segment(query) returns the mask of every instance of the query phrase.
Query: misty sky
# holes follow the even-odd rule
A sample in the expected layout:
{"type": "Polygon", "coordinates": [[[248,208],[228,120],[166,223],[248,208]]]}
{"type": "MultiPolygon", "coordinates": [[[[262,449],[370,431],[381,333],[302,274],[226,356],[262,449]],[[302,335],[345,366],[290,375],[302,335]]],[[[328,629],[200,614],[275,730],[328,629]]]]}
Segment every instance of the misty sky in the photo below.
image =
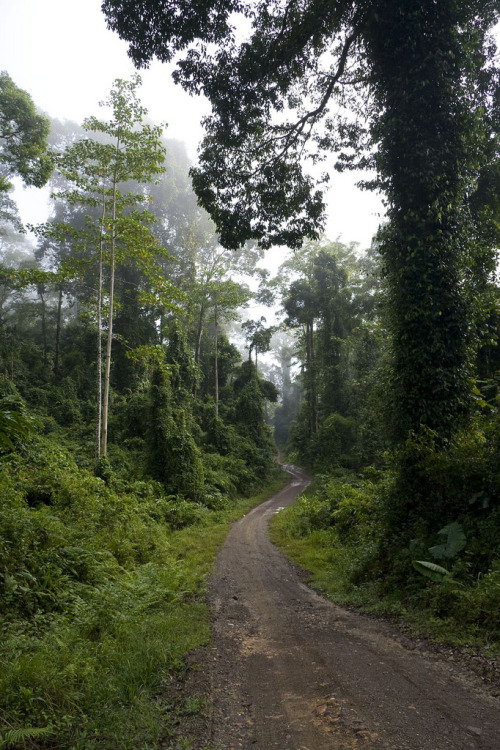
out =
{"type": "MultiPolygon", "coordinates": [[[[99,112],[98,102],[107,97],[114,79],[131,77],[134,69],[127,55],[127,45],[107,29],[100,8],[101,0],[0,0],[0,70],[6,70],[18,86],[28,91],[39,108],[50,116],[80,122],[86,117],[99,112]]],[[[191,159],[195,160],[197,144],[203,134],[199,120],[209,109],[203,100],[191,97],[171,82],[169,67],[156,62],[147,70],[141,71],[143,85],[140,91],[141,99],[154,123],[168,122],[167,136],[184,141],[191,159]]],[[[338,175],[332,171],[332,187],[328,194],[329,212],[327,235],[332,239],[339,237],[343,242],[357,241],[362,248],[368,247],[377,228],[382,207],[380,199],[375,195],[357,190],[354,185],[358,177],[351,174],[338,175]]],[[[43,221],[39,200],[31,198],[35,191],[31,190],[16,196],[25,221],[43,221]]]]}

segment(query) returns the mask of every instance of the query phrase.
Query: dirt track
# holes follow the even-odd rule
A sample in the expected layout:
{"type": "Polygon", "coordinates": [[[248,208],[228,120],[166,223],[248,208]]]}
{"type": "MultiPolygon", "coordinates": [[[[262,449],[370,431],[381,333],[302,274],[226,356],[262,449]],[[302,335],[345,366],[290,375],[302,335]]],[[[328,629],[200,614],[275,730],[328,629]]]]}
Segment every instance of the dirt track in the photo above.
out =
{"type": "Polygon", "coordinates": [[[305,475],[294,467],[286,467],[293,477],[290,485],[234,525],[220,554],[211,586],[210,598],[213,609],[215,641],[200,667],[210,680],[210,713],[204,741],[212,748],[255,750],[346,750],[354,748],[384,748],[392,750],[500,750],[500,703],[444,660],[422,656],[419,652],[404,646],[389,624],[336,607],[303,584],[299,573],[270,542],[266,533],[268,520],[278,508],[290,504],[308,483],[305,475]]]}

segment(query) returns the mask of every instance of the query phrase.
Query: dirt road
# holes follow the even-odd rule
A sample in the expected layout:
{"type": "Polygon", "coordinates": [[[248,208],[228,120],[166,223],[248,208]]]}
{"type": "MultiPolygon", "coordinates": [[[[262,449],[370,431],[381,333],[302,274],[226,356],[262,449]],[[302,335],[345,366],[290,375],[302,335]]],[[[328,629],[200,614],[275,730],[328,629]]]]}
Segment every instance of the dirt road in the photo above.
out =
{"type": "Polygon", "coordinates": [[[290,485],[235,524],[218,559],[210,594],[214,617],[215,641],[202,668],[210,674],[210,713],[206,741],[210,748],[257,750],[350,750],[354,748],[388,748],[392,750],[500,750],[500,707],[498,699],[488,696],[447,662],[425,656],[403,645],[389,624],[342,609],[322,598],[302,583],[300,574],[269,541],[266,532],[268,521],[278,508],[290,504],[307,484],[307,477],[296,467],[286,467],[293,477],[290,485]]]}

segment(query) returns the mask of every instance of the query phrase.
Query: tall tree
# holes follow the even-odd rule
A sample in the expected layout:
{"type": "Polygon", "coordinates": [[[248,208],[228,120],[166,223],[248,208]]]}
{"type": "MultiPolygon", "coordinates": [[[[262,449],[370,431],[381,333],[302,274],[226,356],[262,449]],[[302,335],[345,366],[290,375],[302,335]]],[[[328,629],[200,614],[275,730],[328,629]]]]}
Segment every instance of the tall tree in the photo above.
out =
{"type": "Polygon", "coordinates": [[[341,363],[342,357],[342,345],[352,312],[349,308],[347,285],[348,274],[347,266],[352,264],[352,248],[346,248],[339,243],[329,243],[324,240],[320,243],[307,242],[297,256],[284,263],[275,281],[282,290],[286,325],[300,332],[299,341],[302,352],[302,374],[308,439],[317,433],[321,417],[333,411],[343,412],[341,363]]]}
{"type": "Polygon", "coordinates": [[[206,236],[205,242],[198,248],[194,258],[194,278],[188,280],[190,304],[190,311],[195,321],[195,363],[200,366],[202,339],[207,322],[215,322],[216,333],[218,326],[216,319],[228,318],[238,307],[243,305],[249,296],[244,287],[231,280],[231,276],[253,273],[257,260],[262,256],[258,249],[245,247],[235,252],[229,251],[221,246],[214,234],[206,236]]]}
{"type": "Polygon", "coordinates": [[[208,301],[211,308],[211,313],[210,317],[213,324],[213,366],[214,376],[213,381],[215,408],[216,417],[219,411],[219,339],[221,332],[221,326],[231,320],[236,320],[238,317],[237,309],[244,305],[248,301],[250,294],[247,288],[229,279],[217,281],[212,282],[207,290],[209,294],[208,301]]]}
{"type": "Polygon", "coordinates": [[[268,352],[271,347],[271,338],[277,327],[273,326],[265,327],[266,318],[263,316],[258,320],[246,320],[241,326],[245,334],[247,342],[247,347],[249,351],[249,360],[255,351],[255,366],[257,369],[258,361],[258,354],[268,352]]]}
{"type": "MultiPolygon", "coordinates": [[[[292,442],[304,461],[323,470],[339,461],[339,453],[350,454],[351,465],[364,457],[370,462],[375,461],[374,448],[380,435],[368,404],[373,400],[373,373],[380,364],[380,352],[377,293],[376,259],[369,255],[358,261],[354,246],[323,240],[317,243],[309,242],[282,265],[274,283],[281,291],[286,326],[294,330],[296,341],[295,353],[301,366],[299,381],[303,397],[292,433],[292,442]]],[[[371,404],[371,410],[380,412],[380,399],[371,404]]]]}
{"type": "Polygon", "coordinates": [[[54,234],[62,239],[69,233],[84,255],[91,251],[97,266],[97,290],[96,313],[97,335],[97,403],[96,458],[107,453],[110,378],[115,307],[115,275],[117,263],[133,262],[153,280],[163,287],[165,305],[170,303],[169,293],[174,291],[163,278],[157,262],[160,249],[148,226],[153,218],[149,212],[139,207],[149,199],[144,191],[133,193],[125,191],[127,182],[147,183],[163,172],[164,150],[161,143],[161,127],[155,127],[143,122],[147,113],[138,99],[137,90],[141,82],[137,75],[130,81],[117,79],[108,99],[101,104],[111,109],[111,118],[107,121],[92,117],[84,121],[84,130],[95,135],[75,141],[64,150],[57,166],[69,185],[64,189],[56,192],[55,196],[87,210],[87,225],[84,231],[79,231],[69,224],[54,224],[44,229],[45,235],[54,234]],[[107,324],[104,369],[101,354],[102,312],[105,302],[107,307],[107,324]],[[105,276],[109,285],[104,291],[105,276]],[[102,391],[101,395],[101,375],[103,368],[102,391]]]}
{"type": "Polygon", "coordinates": [[[267,246],[274,242],[298,246],[304,235],[314,235],[320,228],[324,209],[322,191],[301,166],[300,156],[324,157],[327,149],[341,150],[337,167],[374,165],[378,171],[377,185],[386,191],[391,223],[380,244],[389,285],[393,340],[396,442],[404,442],[410,432],[431,428],[442,444],[451,438],[470,402],[469,313],[464,278],[471,224],[468,203],[481,165],[490,157],[488,120],[481,115],[491,107],[493,49],[487,33],[500,14],[496,0],[474,0],[468,4],[452,0],[342,0],[338,2],[273,3],[257,0],[245,6],[226,0],[213,7],[206,4],[174,2],[103,0],[109,25],[131,43],[130,53],[136,64],[145,65],[154,55],[165,61],[187,47],[187,54],[179,62],[175,76],[191,93],[203,90],[212,103],[212,115],[206,119],[199,167],[193,170],[194,185],[202,205],[211,213],[225,246],[235,247],[251,237],[267,246]],[[250,36],[243,39],[233,28],[238,11],[246,16],[250,36]],[[371,147],[359,157],[362,145],[371,147]],[[341,107],[331,107],[334,96],[341,107]]]}

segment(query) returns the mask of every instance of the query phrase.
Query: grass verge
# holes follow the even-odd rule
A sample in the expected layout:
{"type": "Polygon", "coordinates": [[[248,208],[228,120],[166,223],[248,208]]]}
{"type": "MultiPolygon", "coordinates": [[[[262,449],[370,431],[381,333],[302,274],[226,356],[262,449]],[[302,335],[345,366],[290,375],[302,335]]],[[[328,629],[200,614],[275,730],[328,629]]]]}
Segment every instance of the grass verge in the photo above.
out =
{"type": "MultiPolygon", "coordinates": [[[[63,748],[70,750],[151,750],[178,746],[179,740],[169,706],[162,697],[163,687],[182,673],[185,653],[210,641],[209,611],[205,601],[206,581],[232,522],[276,492],[284,483],[284,476],[256,496],[235,502],[220,510],[203,512],[197,522],[171,532],[143,509],[145,499],[125,517],[111,512],[112,495],[101,499],[102,506],[108,509],[105,523],[101,508],[95,531],[87,528],[89,513],[81,527],[69,532],[63,522],[64,509],[44,508],[26,511],[33,526],[33,535],[26,541],[27,549],[36,548],[36,534],[44,534],[31,569],[43,558],[40,570],[53,571],[54,586],[37,579],[35,588],[33,572],[19,568],[4,576],[11,587],[12,602],[20,602],[17,616],[12,605],[0,617],[0,748],[63,748]],[[50,591],[51,607],[39,607],[36,598],[50,591]],[[98,539],[101,546],[96,552],[86,545],[98,539]],[[102,558],[105,571],[91,565],[102,558]],[[56,600],[64,595],[65,603],[56,600]]],[[[8,526],[11,518],[19,518],[19,508],[16,504],[16,513],[1,519],[12,540],[24,530],[8,526]]]]}
{"type": "Polygon", "coordinates": [[[500,650],[498,623],[500,582],[499,569],[495,568],[486,575],[471,584],[461,582],[458,577],[460,570],[457,564],[448,579],[439,582],[423,579],[415,572],[407,577],[405,583],[389,581],[376,571],[377,559],[377,538],[376,521],[366,511],[366,495],[345,485],[336,485],[336,492],[342,486],[343,498],[332,504],[333,484],[329,488],[329,499],[316,492],[314,486],[294,504],[275,515],[270,523],[269,533],[272,541],[294,562],[308,572],[310,585],[340,604],[356,607],[362,611],[397,618],[405,630],[415,636],[427,638],[435,643],[477,653],[497,661],[500,650]]]}

